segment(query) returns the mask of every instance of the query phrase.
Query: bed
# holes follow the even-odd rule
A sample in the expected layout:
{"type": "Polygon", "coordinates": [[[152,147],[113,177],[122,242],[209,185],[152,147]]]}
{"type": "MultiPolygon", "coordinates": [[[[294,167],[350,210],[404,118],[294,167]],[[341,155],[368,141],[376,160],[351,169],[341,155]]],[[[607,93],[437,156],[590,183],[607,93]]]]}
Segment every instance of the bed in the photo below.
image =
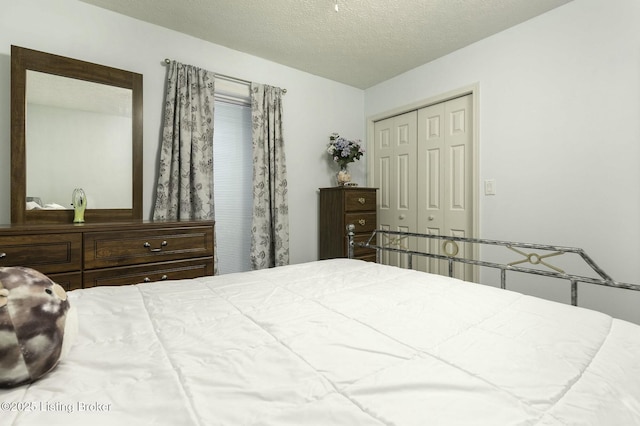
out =
{"type": "Polygon", "coordinates": [[[80,320],[79,335],[68,356],[53,371],[32,385],[0,390],[1,425],[471,425],[640,425],[640,326],[583,308],[552,302],[503,289],[461,281],[457,279],[353,259],[332,259],[244,273],[119,287],[100,287],[73,291],[68,294],[80,320]]]}

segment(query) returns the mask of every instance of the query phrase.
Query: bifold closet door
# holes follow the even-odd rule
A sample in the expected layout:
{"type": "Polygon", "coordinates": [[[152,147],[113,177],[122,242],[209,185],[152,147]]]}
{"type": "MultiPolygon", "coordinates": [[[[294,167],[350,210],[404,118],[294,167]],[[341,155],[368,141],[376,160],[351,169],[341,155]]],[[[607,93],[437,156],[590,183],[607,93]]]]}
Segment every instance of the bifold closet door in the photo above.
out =
{"type": "MultiPolygon", "coordinates": [[[[420,233],[461,237],[471,236],[473,220],[472,175],[472,96],[468,95],[418,110],[418,128],[417,161],[418,165],[417,202],[418,209],[417,228],[420,233]]],[[[472,249],[464,245],[435,240],[430,242],[425,241],[423,246],[418,249],[440,254],[455,254],[459,257],[464,257],[472,249]]],[[[420,258],[417,269],[444,275],[448,275],[448,262],[434,259],[420,258]]],[[[461,279],[472,280],[473,266],[454,262],[454,276],[461,279]]]]}
{"type": "MultiPolygon", "coordinates": [[[[378,189],[378,227],[382,229],[464,237],[473,235],[473,168],[472,95],[461,97],[375,122],[374,127],[374,184],[378,189]]],[[[460,257],[470,254],[471,247],[451,242],[420,240],[410,240],[385,237],[377,244],[439,254],[450,254],[460,257]]],[[[448,275],[448,261],[418,257],[413,258],[413,268],[439,274],[448,275]]],[[[408,256],[390,252],[382,252],[382,263],[403,267],[407,266],[408,256]]],[[[465,280],[473,280],[473,266],[454,262],[454,276],[465,280]]]]}
{"type": "MultiPolygon", "coordinates": [[[[416,232],[417,216],[416,192],[417,140],[417,112],[413,111],[374,123],[374,154],[375,170],[374,183],[378,190],[378,229],[416,232]]],[[[382,263],[403,267],[407,267],[407,256],[385,251],[382,255],[382,263]]],[[[400,248],[415,248],[407,246],[407,241],[385,237],[378,244],[400,248]]]]}

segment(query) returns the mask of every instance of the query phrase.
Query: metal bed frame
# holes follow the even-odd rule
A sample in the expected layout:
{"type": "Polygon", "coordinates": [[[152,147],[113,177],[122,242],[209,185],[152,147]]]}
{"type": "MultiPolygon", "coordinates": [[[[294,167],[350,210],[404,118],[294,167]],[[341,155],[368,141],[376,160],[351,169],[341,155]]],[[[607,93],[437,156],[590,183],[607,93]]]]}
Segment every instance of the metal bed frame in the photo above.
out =
{"type": "Polygon", "coordinates": [[[376,261],[380,263],[382,251],[387,251],[400,253],[408,255],[408,268],[413,269],[413,256],[420,256],[442,260],[448,262],[448,276],[453,277],[454,262],[492,268],[500,270],[500,285],[502,289],[506,289],[506,277],[507,271],[511,271],[568,280],[571,284],[571,304],[577,307],[579,282],[611,287],[640,291],[640,285],[615,281],[597,265],[583,249],[578,248],[549,245],[448,236],[435,235],[376,229],[366,242],[355,243],[355,226],[351,223],[347,228],[348,258],[354,258],[354,247],[376,249],[376,261]],[[520,258],[509,263],[499,263],[491,261],[470,259],[463,257],[456,257],[459,253],[459,243],[468,243],[478,247],[482,245],[497,246],[503,247],[519,255],[520,258]],[[566,254],[575,254],[599,277],[590,277],[566,272],[562,269],[550,263],[545,259],[566,254]],[[422,238],[439,242],[443,254],[431,253],[412,250],[406,247],[400,247],[400,242],[411,238],[422,238]],[[518,266],[523,264],[540,265],[548,269],[538,269],[530,267],[518,266]],[[387,239],[388,244],[378,245],[373,242],[387,239]],[[533,251],[524,250],[543,250],[543,254],[533,251]]]}

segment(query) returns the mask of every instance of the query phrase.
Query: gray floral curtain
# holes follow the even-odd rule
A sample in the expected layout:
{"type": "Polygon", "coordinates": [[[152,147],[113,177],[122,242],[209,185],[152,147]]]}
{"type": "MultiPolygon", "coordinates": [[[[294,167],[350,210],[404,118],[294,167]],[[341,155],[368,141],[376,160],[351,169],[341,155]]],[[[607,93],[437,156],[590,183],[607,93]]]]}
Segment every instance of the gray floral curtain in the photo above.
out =
{"type": "Polygon", "coordinates": [[[153,220],[204,219],[214,219],[213,190],[213,123],[214,101],[214,73],[205,70],[171,61],[168,70],[161,152],[153,220]]]}
{"type": "Polygon", "coordinates": [[[289,264],[289,231],[286,172],[284,146],[282,131],[282,89],[261,84],[251,83],[253,166],[253,217],[251,233],[251,261],[252,269],[260,269],[289,264]]]}
{"type": "MultiPolygon", "coordinates": [[[[168,66],[162,142],[158,171],[158,178],[153,216],[153,220],[178,220],[182,219],[203,220],[214,220],[213,175],[213,132],[214,96],[214,73],[205,70],[171,61],[168,66]]],[[[217,255],[214,255],[214,275],[218,273],[217,255]]],[[[214,254],[216,242],[214,233],[214,254]]]]}

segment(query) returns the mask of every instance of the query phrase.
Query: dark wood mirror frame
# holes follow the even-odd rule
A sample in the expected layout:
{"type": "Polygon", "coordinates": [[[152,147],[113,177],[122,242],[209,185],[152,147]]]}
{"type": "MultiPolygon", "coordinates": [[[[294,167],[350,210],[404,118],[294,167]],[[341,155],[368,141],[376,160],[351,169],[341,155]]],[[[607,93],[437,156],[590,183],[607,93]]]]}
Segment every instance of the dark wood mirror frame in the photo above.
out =
{"type": "Polygon", "coordinates": [[[85,214],[85,221],[91,223],[136,220],[142,219],[143,110],[142,75],[127,71],[11,45],[11,223],[18,224],[51,223],[72,223],[74,215],[73,209],[65,210],[26,210],[26,80],[27,70],[31,70],[108,85],[132,89],[132,209],[86,209],[85,214]]]}

